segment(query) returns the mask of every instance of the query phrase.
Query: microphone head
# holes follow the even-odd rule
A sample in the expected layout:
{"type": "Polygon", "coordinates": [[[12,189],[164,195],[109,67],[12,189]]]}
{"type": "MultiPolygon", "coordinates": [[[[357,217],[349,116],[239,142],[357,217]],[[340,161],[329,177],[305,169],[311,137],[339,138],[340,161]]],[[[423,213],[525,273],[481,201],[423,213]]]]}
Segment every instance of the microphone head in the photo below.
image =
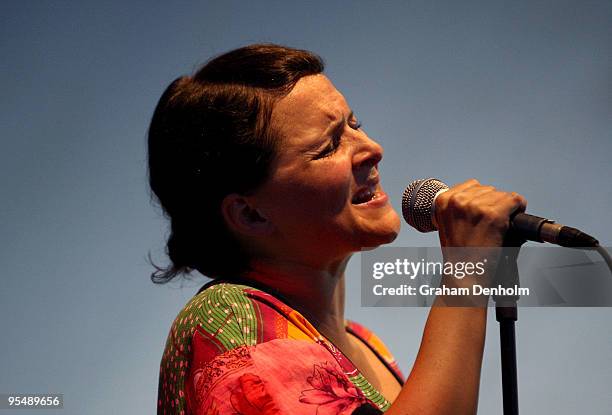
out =
{"type": "Polygon", "coordinates": [[[402,210],[403,216],[407,223],[421,232],[430,232],[437,229],[433,220],[433,211],[435,198],[439,192],[449,188],[446,184],[435,178],[414,180],[405,190],[402,199],[402,210]]]}

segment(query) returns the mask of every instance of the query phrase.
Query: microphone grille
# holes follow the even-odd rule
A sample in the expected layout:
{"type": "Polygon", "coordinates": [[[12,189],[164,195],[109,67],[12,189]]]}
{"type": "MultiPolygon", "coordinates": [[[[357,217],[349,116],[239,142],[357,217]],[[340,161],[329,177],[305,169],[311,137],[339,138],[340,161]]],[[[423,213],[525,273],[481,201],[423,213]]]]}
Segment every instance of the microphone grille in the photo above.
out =
{"type": "Polygon", "coordinates": [[[414,180],[405,190],[402,199],[402,213],[407,223],[421,232],[430,232],[437,229],[432,219],[432,210],[435,197],[440,190],[448,189],[447,185],[439,180],[434,178],[414,180]]]}

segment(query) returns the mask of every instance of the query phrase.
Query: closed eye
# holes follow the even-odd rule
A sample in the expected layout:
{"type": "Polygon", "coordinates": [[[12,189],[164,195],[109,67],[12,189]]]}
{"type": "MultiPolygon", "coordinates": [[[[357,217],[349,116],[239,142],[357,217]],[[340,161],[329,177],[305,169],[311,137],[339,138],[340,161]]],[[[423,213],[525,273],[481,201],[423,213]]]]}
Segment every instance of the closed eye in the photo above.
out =
{"type": "Polygon", "coordinates": [[[335,131],[333,135],[327,146],[317,154],[315,156],[313,159],[315,160],[327,157],[331,155],[336,151],[340,144],[342,139],[342,132],[336,133],[335,131]]]}
{"type": "MultiPolygon", "coordinates": [[[[331,139],[328,145],[322,150],[314,156],[313,160],[321,159],[329,156],[333,154],[341,144],[342,138],[344,131],[345,123],[344,118],[333,130],[331,139]]],[[[355,130],[359,130],[362,126],[362,125],[355,116],[353,112],[349,113],[348,121],[345,122],[351,129],[355,130]]]]}

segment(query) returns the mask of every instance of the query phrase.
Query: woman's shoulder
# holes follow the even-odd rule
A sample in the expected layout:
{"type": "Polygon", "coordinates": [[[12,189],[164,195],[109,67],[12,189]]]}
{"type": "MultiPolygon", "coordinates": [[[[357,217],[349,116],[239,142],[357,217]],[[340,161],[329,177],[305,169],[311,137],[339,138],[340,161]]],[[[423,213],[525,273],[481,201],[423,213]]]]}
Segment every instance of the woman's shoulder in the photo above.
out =
{"type": "Polygon", "coordinates": [[[206,347],[217,354],[225,352],[240,346],[251,346],[273,340],[282,339],[290,339],[316,341],[318,333],[305,321],[302,316],[275,296],[249,285],[237,283],[213,281],[205,286],[184,306],[173,322],[169,338],[178,347],[190,352],[196,341],[199,348],[206,347]]]}
{"type": "Polygon", "coordinates": [[[346,328],[348,332],[354,335],[363,341],[364,341],[372,348],[373,348],[382,355],[391,355],[388,348],[384,343],[372,330],[358,322],[351,320],[346,320],[346,328]]]}
{"type": "Polygon", "coordinates": [[[374,332],[365,326],[357,322],[350,320],[346,320],[346,330],[358,338],[368,346],[392,371],[403,383],[404,376],[399,367],[395,358],[386,345],[374,332]]]}
{"type": "Polygon", "coordinates": [[[251,334],[256,323],[257,317],[253,303],[247,292],[251,288],[243,285],[224,283],[218,283],[206,287],[191,299],[178,314],[172,325],[171,334],[178,339],[191,340],[196,334],[200,334],[207,338],[212,339],[229,349],[233,348],[232,345],[255,345],[255,340],[251,334]]]}

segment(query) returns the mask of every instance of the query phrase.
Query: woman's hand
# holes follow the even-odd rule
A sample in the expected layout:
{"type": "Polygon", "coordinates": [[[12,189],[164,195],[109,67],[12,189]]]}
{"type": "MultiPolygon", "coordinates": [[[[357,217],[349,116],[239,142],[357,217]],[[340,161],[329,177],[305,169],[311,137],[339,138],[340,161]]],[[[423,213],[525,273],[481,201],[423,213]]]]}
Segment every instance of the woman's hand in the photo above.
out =
{"type": "MultiPolygon", "coordinates": [[[[475,179],[470,179],[440,194],[435,201],[435,216],[445,262],[486,262],[486,274],[475,277],[457,279],[447,274],[442,280],[442,285],[462,287],[471,287],[475,284],[488,285],[495,275],[499,256],[509,227],[511,214],[525,211],[527,203],[524,197],[515,192],[510,193],[496,190],[494,186],[483,186],[475,179]]],[[[488,296],[462,296],[458,298],[448,297],[438,298],[443,304],[486,305],[488,301],[488,296]]]]}
{"type": "Polygon", "coordinates": [[[524,197],[515,192],[504,192],[496,190],[494,186],[483,186],[474,178],[451,188],[437,197],[435,205],[435,215],[439,233],[440,242],[443,247],[501,247],[510,223],[510,216],[516,212],[523,212],[528,204],[524,197]]]}

